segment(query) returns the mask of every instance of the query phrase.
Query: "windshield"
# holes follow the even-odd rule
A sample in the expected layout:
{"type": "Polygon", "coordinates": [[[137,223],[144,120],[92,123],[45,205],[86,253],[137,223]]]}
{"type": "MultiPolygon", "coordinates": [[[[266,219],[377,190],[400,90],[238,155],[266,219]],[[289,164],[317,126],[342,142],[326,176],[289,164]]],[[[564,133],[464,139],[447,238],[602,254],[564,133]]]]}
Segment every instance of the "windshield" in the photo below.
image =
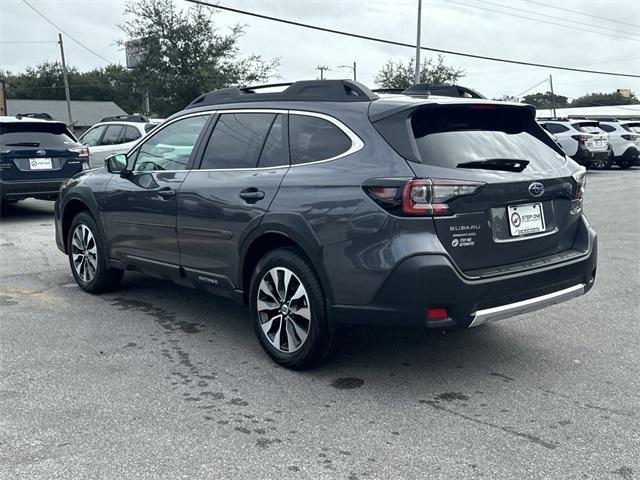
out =
{"type": "Polygon", "coordinates": [[[470,162],[487,161],[526,160],[526,170],[542,171],[558,167],[564,160],[548,143],[554,141],[522,111],[515,110],[496,113],[496,110],[476,110],[468,108],[421,109],[413,115],[411,123],[416,144],[422,163],[439,167],[456,168],[461,164],[470,162]]]}
{"type": "Polygon", "coordinates": [[[66,147],[77,143],[71,134],[63,124],[55,123],[5,123],[0,125],[0,144],[7,146],[56,147],[66,147]]]}

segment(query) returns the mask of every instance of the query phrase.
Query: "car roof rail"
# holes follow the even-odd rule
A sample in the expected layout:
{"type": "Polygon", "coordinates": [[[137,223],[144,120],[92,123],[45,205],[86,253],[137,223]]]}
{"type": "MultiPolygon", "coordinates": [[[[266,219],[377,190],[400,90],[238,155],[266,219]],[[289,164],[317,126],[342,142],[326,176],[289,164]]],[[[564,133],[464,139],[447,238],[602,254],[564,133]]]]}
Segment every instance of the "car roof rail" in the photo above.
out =
{"type": "Polygon", "coordinates": [[[45,120],[53,120],[53,118],[50,114],[46,113],[20,113],[14,116],[17,118],[20,118],[24,117],[29,118],[33,118],[45,120]]]}
{"type": "Polygon", "coordinates": [[[458,85],[436,85],[425,83],[420,83],[411,86],[403,90],[401,93],[405,95],[414,96],[431,96],[429,95],[452,97],[487,99],[483,95],[476,91],[466,87],[458,85]]]}
{"type": "Polygon", "coordinates": [[[146,116],[138,114],[132,115],[118,115],[105,117],[100,120],[101,122],[124,121],[138,123],[144,123],[148,122],[148,118],[146,116]]]}
{"type": "Polygon", "coordinates": [[[373,89],[372,92],[378,94],[376,93],[387,94],[401,94],[407,89],[403,87],[398,87],[400,88],[383,88],[373,89]]]}
{"type": "Polygon", "coordinates": [[[369,102],[378,98],[371,90],[359,82],[348,80],[306,80],[290,83],[282,83],[261,85],[245,87],[230,87],[212,91],[199,96],[190,103],[186,108],[191,108],[228,103],[235,103],[259,101],[316,101],[339,102],[369,102]],[[257,90],[284,86],[288,87],[280,92],[274,92],[256,93],[257,90]]]}

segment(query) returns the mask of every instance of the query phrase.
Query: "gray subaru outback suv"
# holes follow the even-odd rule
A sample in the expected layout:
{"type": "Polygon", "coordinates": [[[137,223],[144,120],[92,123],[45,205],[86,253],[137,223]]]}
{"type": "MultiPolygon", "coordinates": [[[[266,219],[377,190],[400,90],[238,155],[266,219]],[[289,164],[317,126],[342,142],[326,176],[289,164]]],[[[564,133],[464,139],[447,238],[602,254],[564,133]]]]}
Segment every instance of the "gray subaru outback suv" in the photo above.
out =
{"type": "Polygon", "coordinates": [[[115,288],[126,269],[137,270],[232,298],[247,305],[261,346],[276,362],[293,369],[310,368],[326,359],[337,331],[344,326],[397,326],[445,329],[470,327],[542,308],[586,293],[593,285],[596,272],[596,236],[582,212],[586,170],[567,157],[536,122],[532,106],[489,101],[459,86],[437,91],[421,85],[399,94],[376,94],[359,83],[343,80],[295,82],[279,93],[260,93],[260,88],[230,88],[204,94],[148,135],[127,154],[108,157],[105,167],[79,173],[62,188],[55,208],[57,245],[68,257],[73,277],[86,292],[99,293],[115,288]]]}

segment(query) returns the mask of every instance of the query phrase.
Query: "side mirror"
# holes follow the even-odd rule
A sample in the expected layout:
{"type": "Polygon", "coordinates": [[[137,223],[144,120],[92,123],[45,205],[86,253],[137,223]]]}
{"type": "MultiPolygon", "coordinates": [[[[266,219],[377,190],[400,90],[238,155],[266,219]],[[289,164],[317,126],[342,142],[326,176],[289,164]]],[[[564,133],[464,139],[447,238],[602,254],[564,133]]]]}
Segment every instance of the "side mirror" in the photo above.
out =
{"type": "Polygon", "coordinates": [[[105,163],[107,170],[111,173],[124,173],[127,169],[127,159],[126,155],[122,154],[118,154],[109,156],[105,159],[105,163]]]}

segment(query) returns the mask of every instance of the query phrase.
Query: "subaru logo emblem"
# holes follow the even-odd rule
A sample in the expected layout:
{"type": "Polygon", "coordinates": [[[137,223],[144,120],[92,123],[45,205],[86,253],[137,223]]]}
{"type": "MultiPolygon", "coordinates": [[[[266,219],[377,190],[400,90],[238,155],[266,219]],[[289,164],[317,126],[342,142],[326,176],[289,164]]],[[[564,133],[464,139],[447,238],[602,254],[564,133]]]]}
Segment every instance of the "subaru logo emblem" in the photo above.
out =
{"type": "Polygon", "coordinates": [[[534,182],[529,185],[528,190],[531,196],[535,197],[539,197],[540,196],[544,193],[545,189],[544,185],[542,183],[538,182],[534,182]]]}
{"type": "Polygon", "coordinates": [[[37,150],[36,153],[37,155],[42,156],[46,154],[46,151],[44,150],[37,150]]]}

